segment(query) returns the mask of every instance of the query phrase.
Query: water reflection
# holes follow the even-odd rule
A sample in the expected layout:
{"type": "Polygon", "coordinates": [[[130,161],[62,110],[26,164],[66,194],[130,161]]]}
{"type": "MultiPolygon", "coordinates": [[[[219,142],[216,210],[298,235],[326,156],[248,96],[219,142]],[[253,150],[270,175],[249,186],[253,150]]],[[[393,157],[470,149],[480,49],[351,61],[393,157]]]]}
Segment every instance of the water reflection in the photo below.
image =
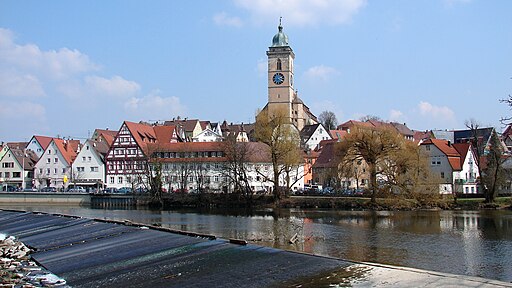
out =
{"type": "Polygon", "coordinates": [[[375,262],[419,268],[443,272],[485,277],[505,281],[512,281],[512,215],[512,211],[405,211],[393,212],[371,211],[335,211],[286,209],[280,210],[188,210],[166,211],[136,210],[100,210],[83,208],[35,207],[18,206],[23,209],[76,215],[93,218],[125,219],[136,222],[159,225],[170,228],[214,235],[223,238],[245,239],[256,244],[359,261],[375,262]],[[291,244],[289,240],[295,237],[298,240],[291,244]]]}

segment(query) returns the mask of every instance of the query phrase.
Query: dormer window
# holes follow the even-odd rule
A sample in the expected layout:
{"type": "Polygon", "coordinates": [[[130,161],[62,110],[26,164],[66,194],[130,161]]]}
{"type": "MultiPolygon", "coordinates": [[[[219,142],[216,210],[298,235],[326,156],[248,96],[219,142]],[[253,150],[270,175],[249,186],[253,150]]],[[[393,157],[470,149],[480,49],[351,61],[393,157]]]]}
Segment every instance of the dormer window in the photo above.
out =
{"type": "Polygon", "coordinates": [[[277,59],[277,70],[282,70],[282,63],[280,59],[277,59]]]}

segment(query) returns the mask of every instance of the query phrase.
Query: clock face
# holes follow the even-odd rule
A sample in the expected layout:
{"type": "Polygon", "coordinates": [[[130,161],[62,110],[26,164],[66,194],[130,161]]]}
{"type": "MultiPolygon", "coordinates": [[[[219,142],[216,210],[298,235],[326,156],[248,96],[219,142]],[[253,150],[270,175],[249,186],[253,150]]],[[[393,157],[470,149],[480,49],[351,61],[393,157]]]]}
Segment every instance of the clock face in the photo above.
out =
{"type": "Polygon", "coordinates": [[[282,84],[283,83],[285,78],[283,74],[281,73],[276,73],[275,75],[274,73],[273,79],[272,77],[274,83],[278,85],[282,84]]]}

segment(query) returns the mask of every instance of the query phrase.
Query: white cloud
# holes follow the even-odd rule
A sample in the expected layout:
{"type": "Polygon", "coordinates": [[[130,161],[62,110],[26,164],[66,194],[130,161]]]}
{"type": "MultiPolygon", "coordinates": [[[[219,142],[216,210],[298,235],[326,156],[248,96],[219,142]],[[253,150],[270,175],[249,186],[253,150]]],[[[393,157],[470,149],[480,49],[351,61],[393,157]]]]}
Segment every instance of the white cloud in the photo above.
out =
{"type": "Polygon", "coordinates": [[[77,50],[71,50],[67,48],[61,48],[58,50],[41,51],[37,45],[31,44],[19,45],[14,42],[15,38],[11,31],[0,27],[0,62],[2,66],[6,66],[35,75],[41,78],[47,78],[55,80],[71,77],[77,74],[87,72],[99,70],[99,66],[88,59],[89,57],[77,50]]]}
{"type": "Polygon", "coordinates": [[[449,108],[445,106],[435,106],[427,102],[421,101],[418,105],[421,115],[426,116],[431,116],[436,118],[440,118],[448,120],[450,119],[454,119],[455,115],[455,113],[449,108]]]}
{"type": "Polygon", "coordinates": [[[366,0],[272,0],[234,0],[235,4],[240,7],[249,11],[254,21],[258,23],[269,21],[277,21],[281,15],[287,25],[294,25],[298,26],[317,25],[322,23],[333,24],[341,24],[349,22],[356,13],[366,5],[366,0]]]}
{"type": "Polygon", "coordinates": [[[308,69],[304,74],[307,79],[312,80],[317,80],[328,81],[331,77],[339,74],[339,72],[334,68],[322,65],[318,65],[320,66],[315,66],[308,69]]]}
{"type": "Polygon", "coordinates": [[[243,24],[242,20],[238,17],[234,16],[232,17],[227,14],[228,13],[222,12],[213,16],[213,20],[216,25],[223,26],[228,26],[239,27],[243,26],[243,24]]]}
{"type": "Polygon", "coordinates": [[[401,111],[392,109],[390,112],[389,116],[389,120],[391,121],[398,122],[402,122],[404,115],[401,111]]]}
{"type": "Polygon", "coordinates": [[[46,112],[44,106],[40,105],[40,104],[23,101],[24,102],[5,102],[0,105],[0,114],[3,119],[9,118],[13,118],[22,119],[26,117],[34,120],[38,120],[45,119],[46,112]]]}
{"type": "Polygon", "coordinates": [[[154,91],[146,96],[141,98],[133,97],[123,104],[126,112],[139,119],[148,120],[160,120],[172,118],[172,116],[184,115],[186,112],[186,107],[180,103],[180,99],[174,96],[168,97],[162,97],[158,95],[160,91],[154,91]]]}
{"type": "Polygon", "coordinates": [[[45,107],[39,104],[26,101],[13,102],[3,101],[0,107],[0,127],[0,134],[5,137],[10,137],[2,140],[14,141],[16,139],[25,139],[29,136],[26,134],[32,134],[46,132],[48,129],[46,113],[45,107]]]}
{"type": "Polygon", "coordinates": [[[416,108],[420,111],[413,111],[414,115],[416,115],[416,118],[421,118],[421,120],[415,119],[421,121],[422,126],[431,127],[428,129],[439,128],[452,128],[457,125],[455,113],[454,114],[453,110],[446,106],[436,106],[424,101],[421,101],[416,108]]]}
{"type": "Polygon", "coordinates": [[[140,85],[134,81],[130,81],[126,80],[119,76],[114,76],[110,79],[105,78],[96,76],[87,76],[85,79],[85,84],[93,91],[98,95],[112,96],[119,97],[128,97],[132,96],[140,91],[140,85]]]}
{"type": "Polygon", "coordinates": [[[40,80],[33,75],[27,74],[21,75],[13,71],[12,72],[2,71],[0,69],[0,95],[8,97],[25,97],[30,98],[43,96],[46,94],[43,88],[40,80]]]}

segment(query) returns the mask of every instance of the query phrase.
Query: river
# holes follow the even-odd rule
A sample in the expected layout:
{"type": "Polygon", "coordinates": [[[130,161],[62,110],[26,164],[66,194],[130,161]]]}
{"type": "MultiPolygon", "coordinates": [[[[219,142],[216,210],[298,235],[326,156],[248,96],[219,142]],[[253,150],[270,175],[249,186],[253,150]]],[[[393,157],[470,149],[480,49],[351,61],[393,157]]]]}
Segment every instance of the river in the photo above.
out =
{"type": "Polygon", "coordinates": [[[357,261],[372,262],[417,268],[449,273],[489,278],[508,282],[512,282],[512,211],[498,210],[472,211],[348,211],[291,209],[250,211],[230,210],[212,210],[206,211],[190,210],[168,211],[136,210],[108,210],[77,207],[41,206],[0,206],[0,208],[8,208],[66,214],[92,218],[102,218],[120,220],[124,219],[136,222],[214,235],[221,238],[232,238],[248,240],[255,244],[357,261]],[[293,245],[288,242],[293,238],[298,239],[293,245]]]}

